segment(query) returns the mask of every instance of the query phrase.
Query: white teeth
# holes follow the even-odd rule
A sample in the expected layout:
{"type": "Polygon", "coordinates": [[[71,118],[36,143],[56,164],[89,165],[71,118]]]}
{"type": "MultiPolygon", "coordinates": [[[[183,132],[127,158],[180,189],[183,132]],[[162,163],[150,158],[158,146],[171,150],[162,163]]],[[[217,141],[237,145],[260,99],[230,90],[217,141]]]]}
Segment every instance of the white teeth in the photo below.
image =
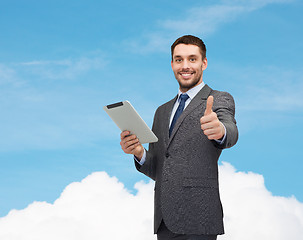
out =
{"type": "Polygon", "coordinates": [[[183,74],[181,75],[186,77],[192,75],[190,74],[183,74]]]}

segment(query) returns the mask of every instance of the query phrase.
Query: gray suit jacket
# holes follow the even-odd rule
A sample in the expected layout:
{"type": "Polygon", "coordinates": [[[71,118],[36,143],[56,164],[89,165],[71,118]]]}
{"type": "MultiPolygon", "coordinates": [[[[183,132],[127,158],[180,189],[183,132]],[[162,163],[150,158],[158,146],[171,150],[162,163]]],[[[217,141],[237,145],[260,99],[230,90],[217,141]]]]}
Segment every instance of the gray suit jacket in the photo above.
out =
{"type": "Polygon", "coordinates": [[[238,132],[235,119],[235,108],[234,101],[231,95],[225,92],[216,91],[205,85],[190,103],[180,116],[175,125],[171,135],[169,138],[169,121],[172,109],[177,97],[159,107],[155,114],[152,130],[160,140],[156,143],[151,143],[147,152],[146,161],[142,166],[135,161],[137,169],[155,181],[155,201],[154,232],[156,233],[163,218],[166,225],[172,232],[182,234],[212,234],[216,235],[224,233],[223,220],[223,212],[219,194],[218,175],[218,166],[217,162],[223,148],[231,147],[237,142],[238,136],[238,132]],[[203,133],[200,126],[200,119],[204,114],[207,99],[209,95],[214,95],[214,101],[213,110],[217,113],[219,120],[226,126],[226,139],[221,146],[215,141],[210,141],[203,133]]]}

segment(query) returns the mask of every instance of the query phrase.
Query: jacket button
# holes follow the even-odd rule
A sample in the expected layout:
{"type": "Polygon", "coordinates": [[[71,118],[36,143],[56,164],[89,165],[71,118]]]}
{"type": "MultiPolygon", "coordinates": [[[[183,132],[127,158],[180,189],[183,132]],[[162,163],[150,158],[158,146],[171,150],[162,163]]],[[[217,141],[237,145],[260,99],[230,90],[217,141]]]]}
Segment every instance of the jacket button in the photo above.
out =
{"type": "Polygon", "coordinates": [[[169,157],[169,153],[167,153],[165,155],[167,159],[169,157]]]}

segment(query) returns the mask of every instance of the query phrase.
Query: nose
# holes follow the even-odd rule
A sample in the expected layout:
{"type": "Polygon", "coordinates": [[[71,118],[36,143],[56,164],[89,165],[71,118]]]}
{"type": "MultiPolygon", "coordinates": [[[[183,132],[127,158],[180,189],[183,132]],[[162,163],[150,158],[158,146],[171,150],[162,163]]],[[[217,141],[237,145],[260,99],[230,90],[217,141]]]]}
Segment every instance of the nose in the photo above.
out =
{"type": "Polygon", "coordinates": [[[182,68],[184,69],[188,69],[190,64],[188,60],[185,60],[181,63],[183,63],[182,68]]]}

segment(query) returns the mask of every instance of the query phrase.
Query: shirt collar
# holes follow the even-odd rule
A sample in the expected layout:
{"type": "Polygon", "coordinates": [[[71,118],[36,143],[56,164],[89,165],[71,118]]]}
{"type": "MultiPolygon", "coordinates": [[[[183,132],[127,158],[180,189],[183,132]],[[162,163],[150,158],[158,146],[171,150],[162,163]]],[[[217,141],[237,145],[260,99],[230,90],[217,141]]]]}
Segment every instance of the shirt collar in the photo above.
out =
{"type": "MultiPolygon", "coordinates": [[[[203,82],[198,85],[190,89],[186,92],[185,92],[189,97],[191,101],[197,94],[205,85],[205,83],[203,82]]],[[[180,101],[180,97],[179,99],[180,95],[184,92],[179,91],[181,90],[179,88],[178,97],[178,101],[180,101]]]]}

